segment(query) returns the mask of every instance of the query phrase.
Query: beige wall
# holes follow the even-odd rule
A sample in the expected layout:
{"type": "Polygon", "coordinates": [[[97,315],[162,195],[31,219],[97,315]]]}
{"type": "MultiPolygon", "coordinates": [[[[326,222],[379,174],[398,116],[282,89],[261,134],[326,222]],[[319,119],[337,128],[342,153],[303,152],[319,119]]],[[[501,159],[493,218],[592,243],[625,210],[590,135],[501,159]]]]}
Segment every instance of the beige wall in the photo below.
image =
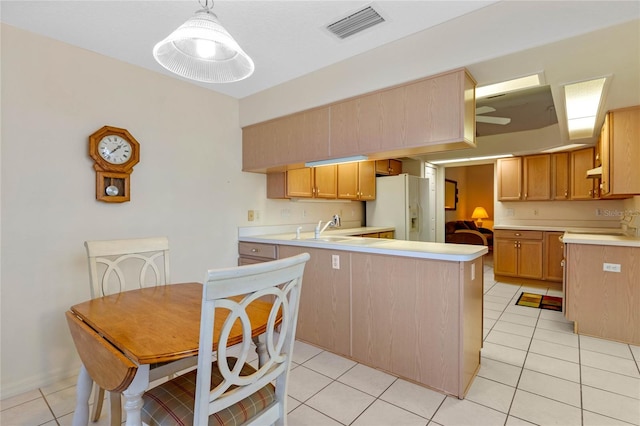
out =
{"type": "Polygon", "coordinates": [[[10,27],[2,24],[1,103],[1,210],[1,399],[77,373],[79,363],[63,315],[71,305],[90,298],[83,241],[90,239],[126,238],[165,235],[170,238],[172,281],[203,281],[206,269],[237,264],[237,226],[316,222],[329,219],[336,209],[342,209],[347,219],[362,219],[362,203],[300,203],[266,200],[265,175],[241,172],[241,136],[238,101],[203,88],[10,27]],[[141,160],[131,176],[131,203],[109,204],[95,201],[95,174],[88,153],[88,136],[105,124],[128,129],[141,145],[141,160]],[[246,222],[248,209],[259,210],[258,221],[246,222]]]}

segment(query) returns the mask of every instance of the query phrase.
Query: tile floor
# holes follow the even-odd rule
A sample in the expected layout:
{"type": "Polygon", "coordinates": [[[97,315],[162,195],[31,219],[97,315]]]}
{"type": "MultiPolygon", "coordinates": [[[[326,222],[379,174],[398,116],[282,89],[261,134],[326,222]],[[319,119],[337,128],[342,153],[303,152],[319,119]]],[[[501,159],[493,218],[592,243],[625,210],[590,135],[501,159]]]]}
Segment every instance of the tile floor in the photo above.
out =
{"type": "MultiPolygon", "coordinates": [[[[485,267],[484,347],[482,351],[482,366],[465,400],[459,400],[419,386],[301,342],[296,342],[293,367],[291,374],[288,423],[292,426],[352,425],[356,426],[393,425],[582,425],[640,425],[640,347],[572,334],[573,326],[557,312],[517,306],[515,302],[521,291],[558,295],[556,291],[495,282],[490,260],[485,267]]],[[[61,382],[1,401],[0,424],[4,426],[71,425],[75,400],[75,377],[61,382]]],[[[108,425],[108,415],[104,414],[97,425],[108,425]]]]}

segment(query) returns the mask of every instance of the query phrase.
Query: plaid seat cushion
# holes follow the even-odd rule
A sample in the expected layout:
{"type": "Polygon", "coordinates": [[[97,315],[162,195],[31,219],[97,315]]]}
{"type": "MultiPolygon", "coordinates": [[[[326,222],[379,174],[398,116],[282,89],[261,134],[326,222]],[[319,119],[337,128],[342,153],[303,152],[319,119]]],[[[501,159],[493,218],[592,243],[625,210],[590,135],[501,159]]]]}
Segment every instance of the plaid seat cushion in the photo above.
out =
{"type": "MultiPolygon", "coordinates": [[[[197,370],[193,370],[145,392],[143,396],[142,421],[151,426],[170,425],[193,426],[193,413],[197,370]]],[[[276,400],[274,387],[270,384],[255,393],[233,405],[214,414],[209,417],[209,425],[241,425],[269,406],[276,400]]],[[[213,388],[222,381],[216,362],[214,362],[211,377],[211,387],[213,388]]],[[[250,375],[256,370],[246,363],[242,369],[241,375],[250,375]]],[[[234,365],[235,361],[230,358],[230,365],[234,365]]]]}

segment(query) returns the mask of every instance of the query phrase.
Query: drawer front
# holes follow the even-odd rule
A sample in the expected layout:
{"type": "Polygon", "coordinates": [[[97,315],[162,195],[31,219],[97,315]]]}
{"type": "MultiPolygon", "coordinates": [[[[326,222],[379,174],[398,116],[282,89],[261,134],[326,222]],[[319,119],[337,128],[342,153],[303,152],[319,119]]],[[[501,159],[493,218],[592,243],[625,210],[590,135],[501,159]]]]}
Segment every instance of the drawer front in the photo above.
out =
{"type": "Polygon", "coordinates": [[[247,265],[261,263],[268,261],[267,259],[254,258],[242,256],[238,258],[238,266],[242,266],[247,265]]]}
{"type": "Polygon", "coordinates": [[[538,240],[542,240],[543,236],[543,231],[537,231],[515,230],[494,230],[494,238],[523,239],[538,240]]]}
{"type": "Polygon", "coordinates": [[[246,256],[262,258],[267,259],[277,259],[277,246],[272,244],[266,244],[246,242],[239,242],[238,249],[240,256],[246,256]]]}

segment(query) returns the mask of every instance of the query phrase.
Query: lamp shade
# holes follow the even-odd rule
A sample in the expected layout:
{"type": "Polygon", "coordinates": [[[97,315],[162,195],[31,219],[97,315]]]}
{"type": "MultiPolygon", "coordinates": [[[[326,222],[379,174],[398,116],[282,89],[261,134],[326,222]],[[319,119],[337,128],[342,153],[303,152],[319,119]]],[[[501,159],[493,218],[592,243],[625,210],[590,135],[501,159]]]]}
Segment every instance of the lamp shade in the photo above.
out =
{"type": "Polygon", "coordinates": [[[153,55],[157,62],[169,71],[186,78],[207,83],[227,83],[241,80],[250,76],[254,70],[254,63],[233,38],[220,23],[216,15],[208,9],[202,9],[167,37],[154,46],[153,55]]]}
{"type": "Polygon", "coordinates": [[[483,207],[476,207],[473,212],[472,215],[472,219],[484,219],[489,218],[489,217],[486,211],[483,207]]]}

